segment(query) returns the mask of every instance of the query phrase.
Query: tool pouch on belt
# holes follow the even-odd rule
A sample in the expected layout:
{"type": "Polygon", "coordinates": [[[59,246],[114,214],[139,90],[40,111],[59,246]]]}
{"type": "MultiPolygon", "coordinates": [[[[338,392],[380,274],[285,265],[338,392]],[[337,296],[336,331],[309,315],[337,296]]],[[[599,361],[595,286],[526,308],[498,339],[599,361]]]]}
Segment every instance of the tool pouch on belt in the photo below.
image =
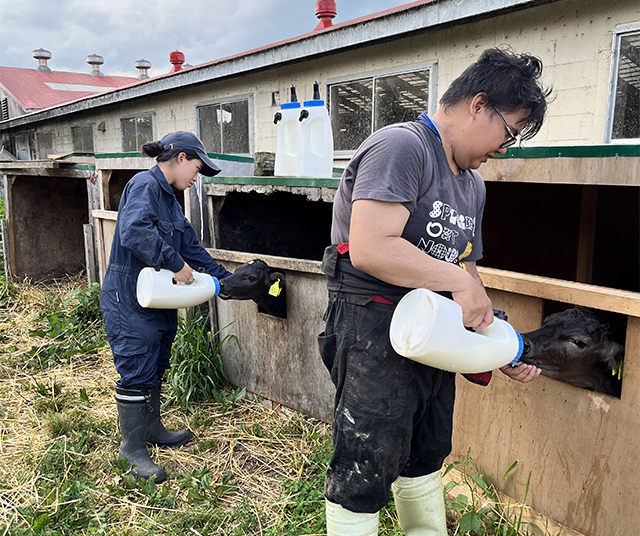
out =
{"type": "Polygon", "coordinates": [[[322,264],[322,270],[327,277],[327,286],[329,291],[345,293],[349,302],[356,304],[363,305],[371,301],[380,301],[375,298],[380,297],[385,299],[384,303],[397,304],[404,295],[412,289],[389,284],[353,267],[348,254],[348,244],[335,244],[325,248],[322,264]]]}
{"type": "MultiPolygon", "coordinates": [[[[412,289],[389,284],[353,267],[348,254],[348,244],[335,244],[325,248],[322,264],[322,270],[327,277],[327,287],[330,292],[340,292],[344,294],[349,302],[359,305],[364,305],[372,301],[378,301],[381,296],[385,301],[382,303],[397,304],[407,292],[412,289]]],[[[473,374],[462,374],[468,381],[484,386],[488,384],[492,376],[491,372],[473,374]]],[[[318,337],[321,353],[326,366],[330,369],[324,355],[331,354],[331,345],[330,340],[324,332],[318,337]]],[[[451,292],[437,292],[447,298],[452,299],[451,292]]]]}

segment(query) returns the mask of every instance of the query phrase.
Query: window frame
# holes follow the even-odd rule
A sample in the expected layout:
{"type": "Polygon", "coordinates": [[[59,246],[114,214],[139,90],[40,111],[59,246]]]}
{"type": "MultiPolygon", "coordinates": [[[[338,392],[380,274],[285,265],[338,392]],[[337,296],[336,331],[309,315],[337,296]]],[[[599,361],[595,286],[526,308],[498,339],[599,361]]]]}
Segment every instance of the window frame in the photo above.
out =
{"type": "Polygon", "coordinates": [[[613,124],[615,109],[615,99],[617,91],[617,85],[620,55],[620,46],[622,38],[627,34],[640,33],[640,21],[633,22],[616,25],[613,34],[610,73],[608,91],[607,107],[605,123],[604,143],[613,143],[621,145],[628,144],[638,144],[640,137],[636,138],[613,138],[613,124]]]}
{"type": "MultiPolygon", "coordinates": [[[[375,118],[375,101],[376,97],[375,84],[375,79],[415,72],[429,70],[429,87],[428,96],[429,106],[427,111],[429,115],[433,115],[437,109],[438,65],[438,60],[427,61],[405,65],[401,67],[391,67],[378,70],[346,75],[328,79],[326,85],[326,100],[329,110],[331,106],[330,97],[331,86],[337,84],[370,79],[373,80],[371,108],[371,130],[369,135],[374,132],[375,118]]],[[[334,159],[349,159],[355,154],[355,150],[334,150],[334,159]]]]}
{"type": "Polygon", "coordinates": [[[15,155],[18,160],[24,161],[28,161],[32,160],[31,145],[31,138],[28,132],[23,132],[15,135],[14,139],[15,151],[15,155]],[[20,158],[21,153],[25,153],[29,157],[25,159],[20,158]]]}
{"type": "MultiPolygon", "coordinates": [[[[247,126],[248,132],[247,132],[249,144],[249,153],[233,153],[233,155],[251,157],[254,153],[254,112],[253,93],[230,96],[209,101],[200,102],[196,104],[196,131],[199,138],[202,139],[202,134],[200,126],[200,110],[203,108],[245,101],[247,102],[248,123],[247,126]]],[[[221,134],[221,138],[224,149],[224,141],[221,134]]],[[[205,150],[209,151],[209,149],[205,147],[205,150]]],[[[220,153],[223,154],[232,154],[230,153],[220,153]]]]}
{"type": "Polygon", "coordinates": [[[56,154],[55,148],[56,146],[55,131],[45,131],[41,132],[36,132],[36,146],[37,156],[39,160],[47,159],[47,155],[42,155],[41,152],[42,149],[41,144],[41,136],[47,135],[51,134],[51,146],[52,154],[56,154]]]}
{"type": "MultiPolygon", "coordinates": [[[[135,152],[137,153],[141,151],[138,149],[131,151],[127,151],[124,146],[125,137],[124,134],[123,121],[133,120],[138,118],[151,117],[151,137],[150,141],[153,141],[157,139],[156,134],[156,116],[155,111],[146,112],[133,114],[120,117],[120,135],[121,141],[120,146],[123,152],[128,153],[135,152]]],[[[137,131],[136,133],[136,139],[137,137],[137,131]]]]}
{"type": "Polygon", "coordinates": [[[95,154],[96,150],[96,138],[95,127],[93,123],[87,124],[81,124],[70,126],[71,138],[72,152],[89,153],[95,154]],[[87,127],[91,128],[91,132],[93,151],[88,151],[76,149],[74,137],[73,133],[73,129],[83,128],[87,128],[87,127]]]}

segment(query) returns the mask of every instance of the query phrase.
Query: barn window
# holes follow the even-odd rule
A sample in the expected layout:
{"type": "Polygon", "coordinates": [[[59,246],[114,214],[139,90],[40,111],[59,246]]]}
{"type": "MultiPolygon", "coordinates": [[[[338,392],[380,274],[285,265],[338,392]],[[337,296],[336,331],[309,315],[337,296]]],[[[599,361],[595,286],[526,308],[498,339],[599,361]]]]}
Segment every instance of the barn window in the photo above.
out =
{"type": "Polygon", "coordinates": [[[18,160],[31,160],[31,154],[28,134],[20,134],[15,136],[15,144],[16,156],[18,160]]]}
{"type": "Polygon", "coordinates": [[[45,133],[38,133],[36,137],[37,141],[38,159],[47,159],[48,155],[54,154],[54,132],[47,132],[45,133]]]}
{"type": "Polygon", "coordinates": [[[153,141],[153,121],[154,117],[152,113],[143,115],[121,119],[122,141],[122,147],[124,152],[136,152],[140,151],[143,145],[148,142],[153,141]]]}
{"type": "Polygon", "coordinates": [[[217,102],[198,107],[198,119],[199,135],[207,151],[222,154],[251,155],[250,142],[250,98],[243,98],[217,102]]]}
{"type": "Polygon", "coordinates": [[[432,63],[400,72],[385,72],[352,80],[341,80],[329,84],[329,104],[334,140],[334,151],[354,151],[373,132],[385,126],[395,123],[415,120],[422,111],[433,112],[433,93],[435,82],[434,64],[432,63]]]}
{"type": "Polygon", "coordinates": [[[606,141],[613,141],[617,142],[632,141],[636,144],[640,136],[640,22],[618,25],[614,34],[609,102],[609,107],[607,117],[607,130],[606,141]]]}
{"type": "Polygon", "coordinates": [[[87,125],[83,126],[71,127],[72,145],[73,151],[83,153],[94,153],[94,136],[93,125],[87,125]]]}

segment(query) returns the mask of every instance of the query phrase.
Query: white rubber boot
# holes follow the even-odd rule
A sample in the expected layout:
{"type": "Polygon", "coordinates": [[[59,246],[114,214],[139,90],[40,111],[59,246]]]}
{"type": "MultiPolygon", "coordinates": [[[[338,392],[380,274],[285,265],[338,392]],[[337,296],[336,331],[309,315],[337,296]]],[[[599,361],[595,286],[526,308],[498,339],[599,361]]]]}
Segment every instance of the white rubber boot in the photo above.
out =
{"type": "Polygon", "coordinates": [[[379,512],[373,514],[352,512],[339,505],[326,500],[326,514],[327,536],[378,536],[379,512]]]}
{"type": "Polygon", "coordinates": [[[406,536],[447,536],[446,519],[441,473],[438,471],[431,474],[415,478],[408,478],[400,476],[392,485],[397,513],[399,518],[400,524],[406,536]]]}

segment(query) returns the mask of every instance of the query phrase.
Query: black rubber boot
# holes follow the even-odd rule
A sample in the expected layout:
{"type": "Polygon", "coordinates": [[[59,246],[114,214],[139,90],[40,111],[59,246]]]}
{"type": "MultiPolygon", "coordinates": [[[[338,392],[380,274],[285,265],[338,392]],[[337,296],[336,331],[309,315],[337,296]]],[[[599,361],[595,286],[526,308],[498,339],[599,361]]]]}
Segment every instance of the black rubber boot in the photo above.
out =
{"type": "Polygon", "coordinates": [[[142,391],[134,390],[127,390],[116,388],[116,400],[118,411],[121,434],[121,443],[119,451],[119,459],[126,458],[133,474],[144,479],[149,479],[154,476],[156,484],[166,480],[166,474],[164,470],[153,463],[149,456],[145,439],[147,427],[148,407],[149,394],[147,390],[142,391]]]}
{"type": "Polygon", "coordinates": [[[175,448],[185,445],[191,439],[191,435],[188,430],[172,431],[168,431],[161,422],[160,415],[160,397],[161,385],[151,389],[148,403],[148,419],[146,435],[146,441],[154,445],[175,448]]]}

